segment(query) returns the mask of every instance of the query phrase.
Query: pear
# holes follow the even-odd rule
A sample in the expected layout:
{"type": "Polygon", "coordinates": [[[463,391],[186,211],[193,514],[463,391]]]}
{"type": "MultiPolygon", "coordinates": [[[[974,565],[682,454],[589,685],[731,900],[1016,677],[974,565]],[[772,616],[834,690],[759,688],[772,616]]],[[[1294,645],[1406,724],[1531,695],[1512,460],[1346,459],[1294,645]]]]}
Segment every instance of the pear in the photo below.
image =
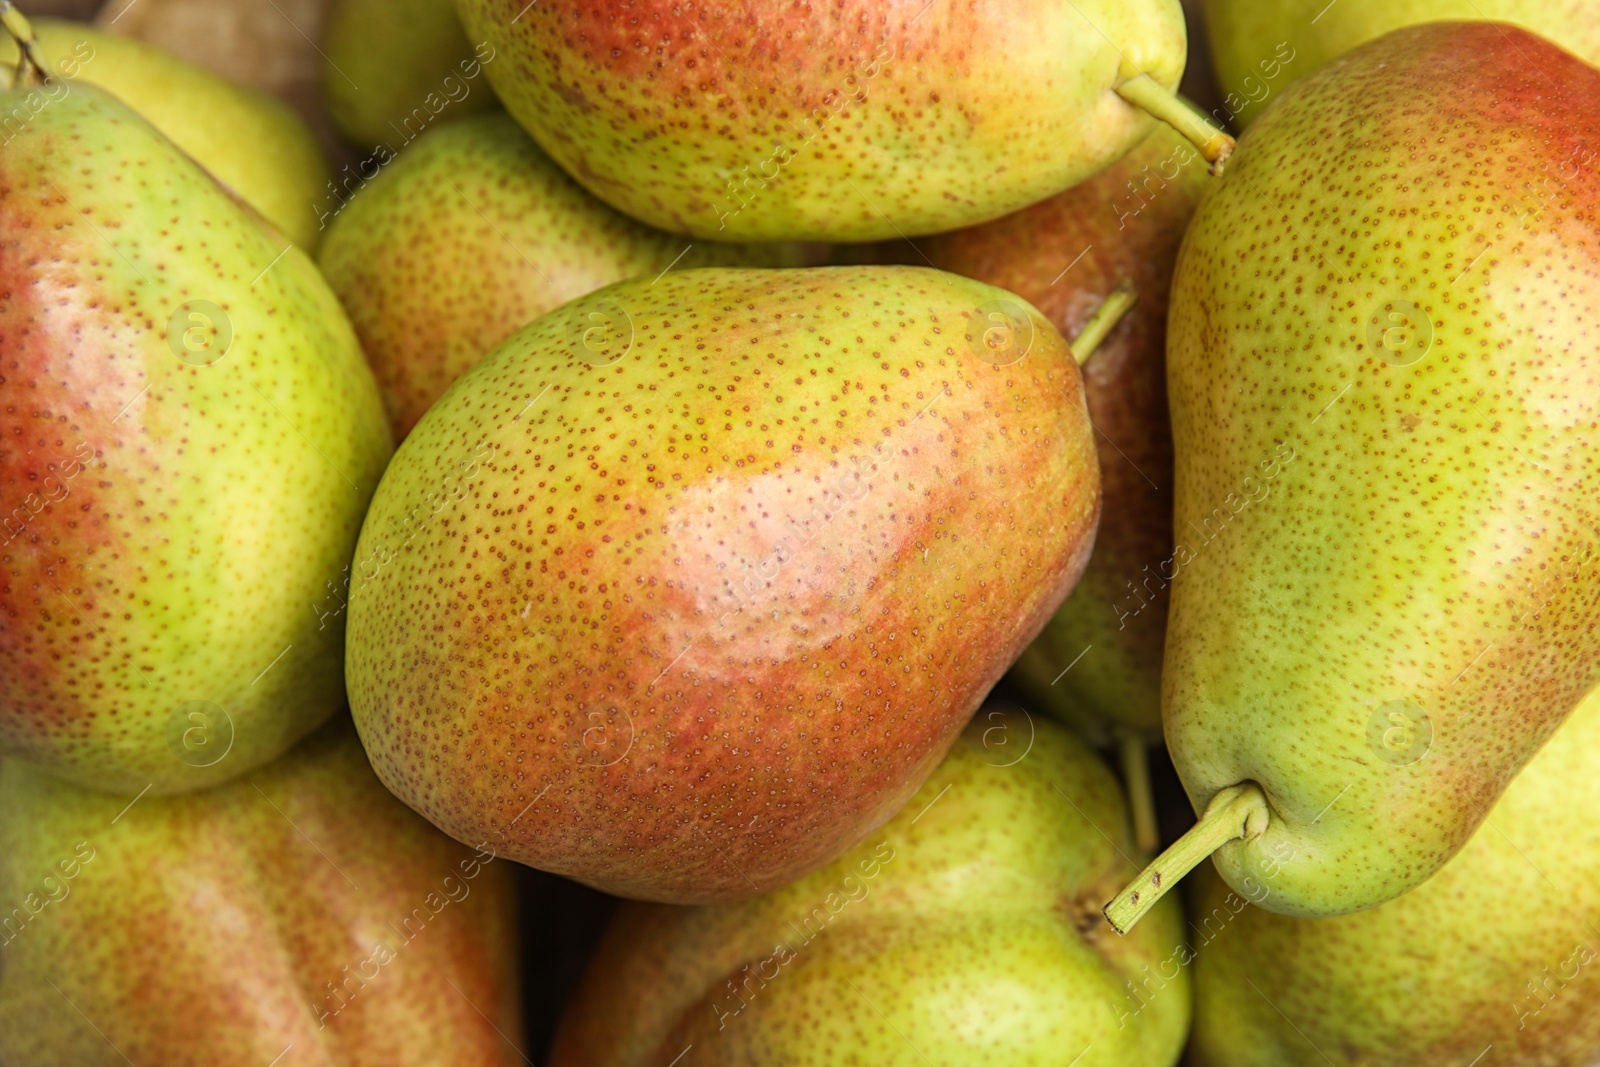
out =
{"type": "MultiPolygon", "coordinates": [[[[1129,761],[1143,761],[1143,745],[1160,739],[1160,671],[1164,644],[1168,579],[1172,554],[1172,455],[1165,376],[1167,298],[1179,243],[1207,182],[1205,162],[1187,141],[1163,125],[1115,166],[1073,189],[994,223],[917,242],[932,265],[1012,290],[1032,302],[1067,336],[1076,335],[1107,294],[1123,283],[1131,286],[1138,302],[1083,367],[1087,404],[1096,432],[1104,499],[1094,555],[1074,591],[1013,668],[1011,676],[1033,706],[1058,716],[1099,745],[1130,745],[1129,761]]],[[[1129,763],[1136,832],[1142,848],[1157,848],[1153,814],[1141,769],[1129,763]]]]}
{"type": "Polygon", "coordinates": [[[452,0],[331,0],[327,11],[323,39],[324,64],[323,83],[329,110],[340,131],[365,148],[409,138],[404,131],[433,125],[435,113],[429,105],[429,96],[449,102],[438,111],[439,120],[451,120],[498,107],[497,100],[479,75],[487,50],[476,52],[463,33],[452,0]]]}
{"type": "Polygon", "coordinates": [[[718,240],[868,241],[933,233],[989,221],[1071,187],[1109,166],[1143,139],[1156,116],[1176,124],[1214,161],[1224,159],[1232,142],[1174,95],[1185,62],[1186,32],[1179,0],[1022,0],[1006,6],[861,4],[786,8],[752,0],[688,7],[675,0],[642,0],[623,9],[585,7],[566,0],[529,5],[523,0],[456,0],[469,40],[487,42],[500,58],[485,68],[502,102],[549,154],[590,191],[620,210],[658,228],[718,240]]]}
{"type": "MultiPolygon", "coordinates": [[[[1196,1064],[1242,1067],[1311,1062],[1383,1067],[1430,1063],[1504,1063],[1590,1067],[1600,1049],[1600,934],[1593,917],[1600,900],[1600,828],[1590,814],[1600,805],[1600,691],[1589,695],[1506,789],[1474,836],[1433,878],[1401,898],[1360,914],[1311,921],[1223,903],[1230,894],[1214,875],[1203,879],[1195,930],[1196,1064]]],[[[1255,895],[1271,894],[1272,882],[1264,882],[1255,895]]]]}
{"type": "Polygon", "coordinates": [[[397,437],[403,437],[450,384],[481,357],[536,318],[570,300],[617,281],[676,268],[710,265],[803,265],[807,254],[797,246],[742,246],[693,242],[647,228],[596,200],[563,173],[506,114],[499,112],[429,129],[410,150],[379,167],[348,204],[337,207],[320,260],[325,275],[346,308],[380,384],[397,437]]]}
{"type": "Polygon", "coordinates": [[[293,1063],[315,1065],[521,1064],[510,869],[489,840],[467,848],[438,833],[387,793],[371,773],[348,718],[343,716],[249,779],[179,798],[115,797],[80,789],[16,760],[0,766],[0,1031],[0,1061],[37,1067],[145,1064],[184,1065],[293,1063]]]}
{"type": "Polygon", "coordinates": [[[788,887],[741,903],[687,908],[627,903],[617,912],[564,1017],[550,1060],[557,1067],[640,1067],[667,1063],[692,1044],[689,1063],[727,1065],[839,1063],[847,1049],[855,1062],[910,1067],[994,1064],[1165,1067],[1176,1062],[1188,1035],[1190,975],[1168,952],[1182,935],[1181,913],[1170,899],[1131,937],[1116,937],[1099,916],[1100,893],[1133,872],[1126,807],[1113,776],[1094,754],[1062,727],[993,705],[979,714],[907,807],[850,853],[788,887]]]}
{"type": "MultiPolygon", "coordinates": [[[[39,46],[59,84],[41,92],[56,96],[84,83],[97,86],[120,98],[300,246],[309,251],[314,249],[320,232],[311,205],[323,197],[329,167],[306,125],[282,103],[261,92],[242,87],[153,46],[72,22],[42,17],[32,22],[39,46]]],[[[27,101],[13,96],[8,115],[2,118],[8,139],[33,117],[27,101]]],[[[14,68],[17,62],[16,45],[0,37],[0,66],[14,68]]]]}
{"type": "Polygon", "coordinates": [[[1600,677],[1600,568],[1594,560],[1600,457],[1592,445],[1600,408],[1600,356],[1589,338],[1600,301],[1600,239],[1590,221],[1600,198],[1588,132],[1600,127],[1600,71],[1519,28],[1492,23],[1435,23],[1399,31],[1352,52],[1292,87],[1250,128],[1226,177],[1212,184],[1186,236],[1173,284],[1167,367],[1176,458],[1175,567],[1163,679],[1164,736],[1201,823],[1111,905],[1119,929],[1213,849],[1222,878],[1238,893],[1274,874],[1266,909],[1296,916],[1335,915],[1375,906],[1419,885],[1465,843],[1499,793],[1600,677]]]}
{"type": "Polygon", "coordinates": [[[1222,110],[1212,112],[1214,118],[1246,125],[1259,114],[1263,106],[1291,82],[1360,45],[1400,28],[1433,21],[1489,19],[1514,24],[1544,37],[1594,64],[1600,64],[1600,0],[1343,0],[1325,7],[1296,0],[1208,0],[1206,20],[1217,73],[1226,94],[1222,110]]]}
{"type": "Polygon", "coordinates": [[[346,674],[356,721],[378,774],[397,796],[462,841],[513,823],[504,851],[517,860],[625,897],[700,904],[763,893],[828,863],[904,804],[951,744],[982,698],[1068,593],[1091,549],[1100,487],[1076,360],[1053,326],[1020,297],[927,268],[845,267],[804,270],[699,269],[617,283],[534,321],[462,376],[403,441],[374,498],[356,553],[346,674]]]}
{"type": "Polygon", "coordinates": [[[107,790],[173,792],[215,784],[272,760],[342,706],[343,587],[362,515],[391,449],[381,401],[337,301],[303,252],[262,227],[185,154],[124,104],[90,84],[61,82],[3,94],[7,110],[34,94],[43,102],[0,153],[0,231],[8,281],[0,295],[0,335],[6,339],[0,385],[0,688],[0,753],[46,764],[80,785],[107,790]]]}

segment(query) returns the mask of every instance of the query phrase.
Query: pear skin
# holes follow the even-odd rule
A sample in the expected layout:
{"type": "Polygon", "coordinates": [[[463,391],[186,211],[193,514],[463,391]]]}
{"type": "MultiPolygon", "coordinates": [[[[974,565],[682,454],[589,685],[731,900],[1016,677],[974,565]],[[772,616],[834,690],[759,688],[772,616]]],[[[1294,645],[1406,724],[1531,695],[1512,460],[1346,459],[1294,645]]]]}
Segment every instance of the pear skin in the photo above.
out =
{"type": "Polygon", "coordinates": [[[566,0],[457,0],[469,40],[488,42],[501,57],[485,68],[502,102],[554,159],[599,198],[654,227],[717,241],[871,241],[946,231],[994,219],[1071,187],[1115,162],[1147,135],[1153,119],[1118,93],[1136,77],[1169,99],[1183,72],[1187,36],[1179,0],[1018,0],[1002,5],[886,4],[873,0],[785,8],[749,0],[729,0],[690,8],[674,0],[597,7],[566,0]]]}
{"type": "Polygon", "coordinates": [[[932,265],[1016,292],[1037,306],[1066,337],[1075,337],[1108,294],[1121,283],[1131,284],[1138,301],[1083,365],[1088,410],[1095,428],[1103,491],[1102,517],[1092,558],[1075,590],[1013,668],[1011,676],[1035,706],[1062,719],[1099,744],[1109,744],[1121,732],[1160,737],[1160,683],[1172,546],[1172,450],[1167,410],[1165,355],[1168,291],[1180,241],[1208,179],[1205,161],[1188,141],[1166,126],[1158,126],[1134,151],[1103,173],[1064,193],[993,223],[916,242],[932,265]]]}
{"type": "MultiPolygon", "coordinates": [[[[1600,357],[1593,342],[1600,305],[1600,236],[1596,227],[1600,71],[1523,30],[1494,23],[1438,23],[1399,31],[1350,53],[1293,86],[1250,128],[1224,177],[1209,189],[1184,242],[1173,286],[1167,367],[1177,468],[1175,524],[1180,569],[1173,585],[1162,693],[1166,741],[1191,801],[1210,812],[1194,840],[1226,834],[1214,858],[1223,877],[1239,894],[1274,873],[1266,909],[1302,916],[1336,915],[1378,905],[1420,885],[1465,843],[1495,799],[1600,676],[1600,529],[1594,507],[1600,488],[1600,357]]],[[[1183,873],[1158,860],[1163,892],[1183,873]]]]}
{"type": "Polygon", "coordinates": [[[619,895],[665,902],[712,903],[766,892],[829,862],[898,810],[932,770],[986,693],[1064,599],[1088,558],[1099,508],[1099,477],[1075,359],[1053,326],[1017,296],[928,268],[859,267],[803,270],[698,269],[620,282],[533,322],[461,377],[406,437],[376,494],[357,549],[346,672],[356,721],[379,776],[403,800],[462,841],[503,829],[510,857],[619,895]]]}
{"type": "MultiPolygon", "coordinates": [[[[1222,110],[1213,112],[1214,119],[1248,125],[1274,96],[1291,82],[1314,71],[1332,59],[1396,29],[1434,21],[1485,19],[1514,24],[1545,38],[1593,64],[1600,65],[1600,0],[1342,0],[1325,8],[1292,0],[1207,0],[1206,17],[1212,55],[1225,96],[1222,110]]],[[[1506,57],[1516,56],[1508,47],[1506,57]]]]}
{"type": "Polygon", "coordinates": [[[451,0],[332,0],[327,9],[322,46],[324,54],[323,84],[331,117],[345,135],[364,148],[395,141],[404,122],[419,108],[427,108],[430,96],[451,101],[439,116],[453,120],[499,107],[487,83],[466,76],[479,60],[465,36],[451,0]]]}
{"type": "Polygon", "coordinates": [[[510,868],[487,841],[475,849],[447,839],[395,800],[373,776],[347,717],[342,717],[251,778],[183,797],[128,799],[80,789],[15,760],[0,770],[0,1061],[38,1067],[125,1067],[128,1062],[172,1066],[289,1062],[326,1067],[522,1064],[510,868]]]}
{"type": "MultiPolygon", "coordinates": [[[[1195,923],[1207,926],[1194,968],[1196,1003],[1192,1058],[1196,1067],[1261,1067],[1305,1063],[1382,1067],[1473,1062],[1591,1067],[1600,1048],[1600,932],[1594,919],[1600,874],[1600,825],[1591,816],[1600,803],[1600,691],[1589,696],[1509,785],[1474,836],[1433,878],[1401,898],[1359,914],[1314,920],[1289,917],[1250,906],[1232,918],[1216,911],[1229,891],[1209,869],[1197,882],[1195,923]]],[[[1271,894],[1273,883],[1265,881],[1255,895],[1271,894]]]]}
{"type": "MultiPolygon", "coordinates": [[[[79,84],[95,85],[120,98],[308,253],[314,251],[320,235],[312,205],[323,197],[330,170],[308,127],[286,105],[264,93],[234,83],[152,45],[69,21],[41,18],[31,22],[53,75],[65,83],[65,89],[33,90],[50,97],[79,84]]],[[[3,133],[12,136],[30,109],[15,99],[3,133]]],[[[0,36],[0,66],[14,68],[17,48],[9,38],[0,36]]]]}
{"type": "Polygon", "coordinates": [[[499,112],[431,128],[401,155],[386,164],[334,217],[319,261],[324,274],[346,308],[382,390],[397,438],[403,437],[452,382],[488,352],[536,318],[578,296],[637,275],[706,265],[803,265],[806,255],[798,246],[748,246],[695,242],[653,230],[613,211],[565,175],[506,114],[499,112]]]}
{"type": "MultiPolygon", "coordinates": [[[[362,517],[391,449],[378,392],[337,301],[303,252],[263,228],[184,153],[121,102],[92,85],[73,83],[26,122],[0,153],[0,361],[0,640],[0,752],[46,765],[89,789],[167,793],[215,785],[276,757],[343,706],[344,581],[362,517]]],[[[11,106],[41,88],[0,94],[0,107],[11,106]]]]}
{"type": "Polygon", "coordinates": [[[1168,953],[1184,936],[1176,900],[1163,900],[1149,924],[1121,938],[1098,915],[1101,894],[1134,872],[1126,804],[1107,766],[1065,729],[1024,713],[985,709],[907,806],[854,850],[789,887],[741,903],[690,908],[627,903],[617,912],[566,1012],[550,1059],[554,1067],[639,1067],[668,1063],[692,1044],[687,1062],[724,1067],[783,1064],[799,1067],[840,1063],[843,1049],[856,1062],[909,1067],[1002,1064],[1047,1067],[1167,1067],[1177,1061],[1187,1035],[1191,995],[1189,973],[1168,953]]]}

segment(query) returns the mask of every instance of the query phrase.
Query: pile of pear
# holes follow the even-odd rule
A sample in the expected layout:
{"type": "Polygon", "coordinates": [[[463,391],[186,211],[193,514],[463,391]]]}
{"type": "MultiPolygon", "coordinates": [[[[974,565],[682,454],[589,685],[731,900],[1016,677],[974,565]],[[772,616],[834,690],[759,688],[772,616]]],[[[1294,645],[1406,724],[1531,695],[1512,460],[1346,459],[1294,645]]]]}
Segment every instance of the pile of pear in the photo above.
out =
{"type": "Polygon", "coordinates": [[[0,4],[0,1043],[0,1063],[647,1064],[1589,1064],[1600,1058],[1597,800],[1600,760],[1600,177],[1600,4],[1345,0],[1319,14],[1289,0],[1209,0],[1204,18],[1222,91],[1208,115],[1176,93],[1194,42],[1177,0],[809,5],[335,0],[290,6],[270,33],[251,4],[111,0],[95,28],[0,4]],[[571,919],[517,906],[517,863],[623,898],[545,1050],[527,1045],[516,927],[571,919]],[[1150,751],[1164,750],[1197,818],[1156,802],[1150,751]]]}

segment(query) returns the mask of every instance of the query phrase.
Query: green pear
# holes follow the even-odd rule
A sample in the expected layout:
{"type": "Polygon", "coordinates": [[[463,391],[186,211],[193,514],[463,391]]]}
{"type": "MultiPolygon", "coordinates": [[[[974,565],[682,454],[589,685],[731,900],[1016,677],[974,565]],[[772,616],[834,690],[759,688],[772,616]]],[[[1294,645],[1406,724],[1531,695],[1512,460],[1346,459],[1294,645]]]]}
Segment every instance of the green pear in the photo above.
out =
{"type": "Polygon", "coordinates": [[[0,290],[0,335],[7,339],[0,387],[0,753],[42,763],[88,788],[165,793],[213,785],[273,759],[342,706],[343,586],[362,515],[391,449],[378,392],[335,297],[302,251],[262,227],[182,151],[121,102],[88,83],[56,83],[0,95],[8,110],[35,92],[43,103],[0,152],[0,216],[6,283],[0,290]]]}
{"type": "Polygon", "coordinates": [[[1151,130],[1153,114],[1183,128],[1213,161],[1225,158],[1232,141],[1174,96],[1185,63],[1186,33],[1180,0],[1019,0],[1004,7],[942,4],[783,7],[751,0],[687,7],[678,0],[641,0],[625,9],[587,6],[568,0],[456,0],[469,40],[487,42],[501,58],[484,68],[506,107],[550,155],[591,192],[626,213],[662,229],[718,240],[868,241],[940,232],[995,219],[1080,183],[1125,155],[1151,130]]]}
{"type": "Polygon", "coordinates": [[[614,918],[562,1022],[550,1061],[557,1067],[643,1067],[667,1064],[692,1045],[684,1063],[703,1065],[820,1065],[851,1062],[910,1067],[1002,1064],[1045,1067],[1165,1067],[1177,1061],[1187,1035],[1191,1005],[1190,975],[1167,951],[1182,935],[1182,915],[1172,899],[1128,938],[1115,936],[1098,912],[1103,893],[1134,872],[1127,811],[1114,777],[1094,754],[1062,727],[994,707],[981,712],[904,810],[836,862],[783,889],[741,903],[690,908],[625,903],[614,918]]]}
{"type": "MultiPolygon", "coordinates": [[[[1320,1063],[1366,1067],[1408,1067],[1415,1064],[1540,1064],[1549,1067],[1590,1067],[1600,1046],[1600,932],[1594,918],[1600,898],[1600,826],[1591,815],[1600,804],[1600,693],[1591,694],[1509,785],[1472,838],[1433,878],[1401,898],[1360,914],[1309,920],[1223,903],[1229,892],[1213,874],[1201,883],[1195,940],[1195,1064],[1240,1067],[1320,1063]]],[[[1260,884],[1256,896],[1271,894],[1271,881],[1260,884]]]]}
{"type": "Polygon", "coordinates": [[[381,779],[402,799],[461,841],[513,823],[504,851],[514,859],[623,896],[703,904],[766,892],[828,863],[906,803],[985,695],[1068,593],[1088,557],[1099,508],[1099,479],[1076,360],[1054,327],[1023,300],[990,286],[925,268],[844,267],[803,270],[698,269],[626,281],[581,298],[531,324],[460,377],[402,443],[375,496],[356,553],[346,674],[357,725],[381,779]]]}
{"type": "MultiPolygon", "coordinates": [[[[95,85],[117,96],[297,244],[310,252],[320,235],[312,205],[324,197],[329,167],[308,128],[290,109],[264,93],[242,87],[151,45],[73,22],[42,17],[33,23],[40,48],[58,84],[35,89],[34,104],[70,92],[80,85],[95,85]]],[[[0,116],[4,140],[9,142],[32,120],[36,110],[25,93],[11,95],[7,114],[0,116]]],[[[16,68],[16,44],[0,35],[0,67],[16,68]]]]}
{"type": "Polygon", "coordinates": [[[1594,64],[1600,64],[1600,0],[1342,0],[1326,5],[1300,0],[1208,0],[1206,19],[1217,74],[1226,95],[1222,110],[1211,113],[1220,121],[1252,122],[1266,103],[1291,82],[1314,71],[1332,59],[1396,29],[1434,21],[1487,19],[1515,24],[1540,35],[1594,64]]]}
{"type": "MultiPolygon", "coordinates": [[[[1201,155],[1175,131],[1160,125],[1127,157],[1082,185],[993,223],[917,242],[932,265],[1013,291],[1034,303],[1066,336],[1076,336],[1107,294],[1123,283],[1132,287],[1138,302],[1083,366],[1087,404],[1095,428],[1103,488],[1102,517],[1091,562],[1071,595],[1013,668],[1011,676],[1033,705],[1069,723],[1098,745],[1130,744],[1129,760],[1143,760],[1142,746],[1160,738],[1160,675],[1165,629],[1172,540],[1172,449],[1167,412],[1165,353],[1168,290],[1179,244],[1208,179],[1201,155]]],[[[1129,783],[1140,847],[1155,850],[1154,818],[1141,772],[1133,767],[1129,783]]]]}
{"type": "Polygon", "coordinates": [[[0,1060],[37,1067],[248,1064],[366,1065],[521,1064],[518,987],[512,950],[514,922],[510,869],[489,840],[472,849],[449,840],[390,796],[374,778],[347,717],[342,717],[251,778],[183,797],[115,797],[78,788],[16,760],[0,766],[0,1060]]]}
{"type": "Polygon", "coordinates": [[[673,268],[715,265],[803,265],[806,256],[798,246],[747,246],[693,242],[644,227],[596,200],[563,173],[504,112],[435,127],[385,167],[334,218],[319,260],[326,277],[347,310],[381,387],[397,438],[404,436],[448,386],[483,356],[534,319],[575,298],[612,283],[673,268]]]}
{"type": "Polygon", "coordinates": [[[493,91],[478,77],[483,57],[466,39],[451,0],[332,0],[327,11],[323,34],[323,84],[329,111],[342,133],[365,148],[412,138],[404,131],[431,126],[436,119],[455,119],[498,107],[493,91]],[[428,98],[449,102],[434,113],[428,98]]]}
{"type": "Polygon", "coordinates": [[[1600,199],[1587,132],[1600,127],[1600,71],[1518,28],[1489,23],[1435,23],[1399,31],[1354,51],[1289,89],[1248,131],[1226,177],[1211,186],[1186,237],[1173,284],[1167,363],[1176,463],[1174,579],[1163,678],[1164,736],[1201,823],[1111,906],[1119,929],[1212,849],[1222,876],[1237,892],[1275,872],[1268,910],[1314,917],[1380,905],[1423,882],[1465,843],[1497,795],[1600,677],[1600,567],[1595,559],[1600,357],[1590,339],[1600,303],[1600,239],[1590,222],[1600,199]],[[1484,145],[1494,143],[1495,167],[1484,170],[1484,145]]]}

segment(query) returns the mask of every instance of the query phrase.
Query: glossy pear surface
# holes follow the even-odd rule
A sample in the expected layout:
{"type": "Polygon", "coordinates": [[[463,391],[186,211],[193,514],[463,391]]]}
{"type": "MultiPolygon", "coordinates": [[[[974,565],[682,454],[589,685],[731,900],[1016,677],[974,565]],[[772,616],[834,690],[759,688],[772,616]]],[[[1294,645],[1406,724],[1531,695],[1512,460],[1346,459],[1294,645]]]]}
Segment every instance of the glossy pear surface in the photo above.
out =
{"type": "Polygon", "coordinates": [[[1178,902],[1170,898],[1126,938],[1116,935],[1099,916],[1100,897],[1134,872],[1126,804],[1106,765],[1063,728],[1019,712],[984,709],[905,809],[836,862],[779,891],[735,904],[685,908],[627,903],[616,915],[567,1011],[551,1057],[556,1067],[638,1067],[666,1063],[692,1044],[687,1062],[725,1067],[779,1063],[802,1067],[854,1061],[887,1065],[1165,1066],[1176,1062],[1188,1031],[1190,976],[1167,956],[1184,935],[1178,902]]]}
{"type": "Polygon", "coordinates": [[[462,841],[504,830],[511,857],[620,895],[670,902],[713,902],[766,892],[832,860],[904,804],[957,736],[979,701],[1064,598],[1090,554],[1100,488],[1077,365],[1059,334],[1026,302],[987,285],[921,267],[799,270],[699,269],[612,285],[535,321],[460,378],[403,442],[376,495],[356,555],[347,674],[357,725],[381,779],[407,803],[462,841]]]}
{"type": "Polygon", "coordinates": [[[1118,83],[1145,72],[1167,89],[1177,86],[1185,62],[1186,31],[1178,0],[992,0],[966,5],[850,0],[838,4],[785,7],[749,0],[716,0],[690,8],[674,0],[652,0],[611,8],[558,0],[528,7],[522,0],[457,0],[469,39],[488,41],[502,57],[486,69],[503,103],[550,155],[596,196],[655,227],[708,239],[862,241],[939,232],[990,220],[1059,192],[1106,168],[1138,143],[1154,121],[1115,92],[1118,83]]]}
{"type": "Polygon", "coordinates": [[[364,150],[403,139],[406,120],[431,126],[435,117],[430,103],[440,107],[439,117],[452,120],[497,108],[498,102],[486,83],[468,73],[479,67],[477,55],[465,36],[451,0],[332,0],[328,7],[322,43],[324,55],[323,84],[329,111],[341,131],[364,150]]]}
{"type": "Polygon", "coordinates": [[[1119,729],[1160,736],[1160,678],[1172,553],[1172,455],[1165,373],[1167,300],[1180,240],[1208,179],[1206,162],[1188,141],[1166,126],[1157,126],[1140,146],[1104,173],[1064,193],[993,223],[916,242],[935,266],[1016,292],[1037,306],[1067,338],[1076,337],[1107,295],[1122,281],[1131,284],[1138,301],[1083,366],[1085,388],[1102,474],[1103,507],[1093,555],[1077,587],[1011,671],[1034,705],[1063,719],[1101,744],[1119,729]]]}
{"type": "MultiPolygon", "coordinates": [[[[1207,0],[1206,19],[1217,75],[1225,94],[1224,111],[1213,117],[1248,124],[1283,87],[1360,45],[1400,28],[1442,20],[1493,20],[1518,25],[1595,64],[1600,64],[1600,0],[1342,0],[1325,8],[1292,0],[1207,0]]],[[[1528,62],[1507,43],[1503,55],[1506,60],[1528,62]]]]}
{"type": "Polygon", "coordinates": [[[578,296],[631,277],[707,265],[802,265],[798,247],[742,246],[693,241],[648,228],[612,210],[566,176],[511,118],[499,112],[433,128],[386,166],[335,217],[319,260],[327,279],[346,308],[380,384],[397,437],[403,437],[452,382],[488,352],[536,318],[578,296]]]}
{"type": "Polygon", "coordinates": [[[25,125],[0,154],[0,488],[0,752],[42,764],[91,789],[173,792],[216,784],[276,757],[342,705],[343,581],[361,519],[391,448],[377,391],[338,303],[304,253],[262,227],[172,143],[120,102],[91,85],[77,84],[25,125]]]}
{"type": "Polygon", "coordinates": [[[274,1059],[323,1067],[521,1063],[516,971],[511,951],[514,923],[509,865],[486,844],[477,850],[447,839],[393,798],[373,776],[348,719],[341,718],[247,780],[181,797],[128,799],[80,789],[15,760],[0,768],[0,949],[0,1061],[40,1067],[267,1064],[274,1059]]]}
{"type": "MultiPolygon", "coordinates": [[[[39,44],[59,84],[31,90],[41,101],[58,98],[80,84],[96,85],[125,102],[302,248],[314,251],[319,235],[313,204],[324,197],[329,168],[309,129],[288,107],[264,93],[241,86],[152,45],[65,20],[42,18],[33,21],[39,44]]],[[[24,91],[20,110],[14,102],[5,134],[14,134],[18,118],[33,113],[24,91]]],[[[0,43],[0,64],[11,69],[16,63],[16,46],[8,38],[0,43]]]]}
{"type": "Polygon", "coordinates": [[[1600,233],[1592,224],[1600,198],[1591,133],[1600,126],[1600,72],[1517,28],[1485,23],[1442,23],[1400,31],[1341,58],[1292,88],[1251,127],[1225,177],[1209,190],[1187,235],[1173,286],[1168,369],[1177,470],[1174,531],[1178,546],[1163,683],[1165,739],[1197,811],[1227,786],[1257,782],[1271,811],[1264,834],[1224,845],[1214,856],[1224,878],[1240,894],[1275,871],[1269,910],[1320,916],[1371,908],[1420,884],[1462,846],[1506,784],[1600,676],[1599,452],[1593,447],[1600,414],[1600,233]]]}
{"type": "Polygon", "coordinates": [[[1600,1048],[1600,935],[1593,921],[1600,882],[1600,826],[1591,815],[1600,805],[1600,696],[1590,695],[1506,789],[1474,836],[1431,880],[1397,900],[1355,915],[1309,921],[1249,907],[1232,917],[1220,911],[1229,892],[1208,869],[1193,919],[1196,1004],[1194,1051],[1196,1067],[1259,1067],[1301,1063],[1396,1067],[1425,1063],[1504,1063],[1591,1067],[1600,1048]]]}

